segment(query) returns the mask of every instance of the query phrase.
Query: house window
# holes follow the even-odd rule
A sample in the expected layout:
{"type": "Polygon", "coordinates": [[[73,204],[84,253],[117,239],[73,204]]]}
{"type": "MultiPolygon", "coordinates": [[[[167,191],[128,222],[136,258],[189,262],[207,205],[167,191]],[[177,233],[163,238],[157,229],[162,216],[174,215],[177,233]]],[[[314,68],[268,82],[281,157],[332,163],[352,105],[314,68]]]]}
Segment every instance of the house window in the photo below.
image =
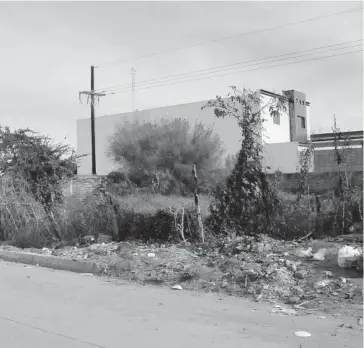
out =
{"type": "Polygon", "coordinates": [[[275,113],[273,116],[273,124],[280,125],[280,115],[279,113],[275,113]]]}
{"type": "Polygon", "coordinates": [[[304,117],[300,116],[297,116],[301,126],[301,128],[305,129],[306,128],[306,124],[305,120],[306,121],[304,117]]]}

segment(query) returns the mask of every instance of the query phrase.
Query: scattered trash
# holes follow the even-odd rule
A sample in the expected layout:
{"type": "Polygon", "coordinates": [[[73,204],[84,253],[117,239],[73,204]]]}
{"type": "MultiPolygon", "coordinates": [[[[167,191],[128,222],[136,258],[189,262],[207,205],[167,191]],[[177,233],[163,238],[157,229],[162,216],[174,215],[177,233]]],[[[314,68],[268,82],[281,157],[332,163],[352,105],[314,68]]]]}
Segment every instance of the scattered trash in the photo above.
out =
{"type": "Polygon", "coordinates": [[[155,257],[155,253],[148,253],[147,256],[152,258],[155,257]]]}
{"type": "Polygon", "coordinates": [[[330,271],[324,271],[324,275],[326,275],[328,277],[333,277],[333,273],[330,271]]]}
{"type": "Polygon", "coordinates": [[[286,315],[297,315],[297,312],[293,309],[284,308],[278,305],[276,305],[271,309],[271,313],[274,313],[286,315]]]}
{"type": "Polygon", "coordinates": [[[294,332],[294,335],[298,337],[306,338],[311,336],[311,333],[304,331],[296,331],[298,332],[294,332]]]}
{"type": "Polygon", "coordinates": [[[297,270],[297,267],[295,263],[292,261],[286,260],[285,263],[287,268],[293,271],[294,272],[298,271],[297,270]]]}
{"type": "Polygon", "coordinates": [[[300,270],[296,272],[295,273],[295,277],[298,279],[303,279],[307,276],[308,272],[305,270],[300,270]]]}
{"type": "Polygon", "coordinates": [[[316,253],[312,255],[312,260],[319,261],[324,261],[325,259],[326,249],[324,248],[320,249],[319,249],[316,253]]]}
{"type": "Polygon", "coordinates": [[[314,286],[315,289],[319,289],[324,288],[330,284],[331,282],[331,280],[325,279],[327,280],[322,280],[315,283],[314,286]]]}
{"type": "Polygon", "coordinates": [[[324,316],[320,316],[317,318],[322,319],[326,319],[326,317],[324,316]]]}
{"type": "Polygon", "coordinates": [[[255,301],[258,302],[260,301],[263,296],[263,294],[258,294],[260,295],[256,296],[255,301]]]}
{"type": "Polygon", "coordinates": [[[182,290],[184,289],[180,286],[182,285],[175,285],[171,288],[174,290],[182,290]]]}
{"type": "Polygon", "coordinates": [[[42,254],[49,255],[53,254],[51,253],[53,252],[49,249],[44,247],[42,250],[42,254]]]}
{"type": "Polygon", "coordinates": [[[359,326],[363,326],[363,318],[361,317],[359,318],[358,319],[358,324],[359,326]]]}
{"type": "Polygon", "coordinates": [[[91,277],[95,276],[91,273],[82,273],[79,275],[86,276],[93,276],[91,277]]]}
{"type": "Polygon", "coordinates": [[[346,245],[339,250],[338,255],[338,264],[340,268],[352,268],[356,267],[358,261],[359,261],[360,257],[363,253],[363,250],[360,248],[355,249],[355,248],[346,245]]]}
{"type": "Polygon", "coordinates": [[[313,255],[312,253],[312,249],[310,246],[307,250],[301,249],[296,250],[295,255],[296,253],[296,256],[303,258],[308,258],[312,256],[313,255]]]}

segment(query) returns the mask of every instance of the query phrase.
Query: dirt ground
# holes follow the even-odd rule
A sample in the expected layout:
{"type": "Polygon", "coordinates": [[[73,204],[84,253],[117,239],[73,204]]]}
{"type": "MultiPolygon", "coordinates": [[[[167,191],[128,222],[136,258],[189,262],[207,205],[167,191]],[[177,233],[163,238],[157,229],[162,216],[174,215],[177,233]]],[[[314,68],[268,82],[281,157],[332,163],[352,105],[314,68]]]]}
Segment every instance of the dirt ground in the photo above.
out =
{"type": "MultiPolygon", "coordinates": [[[[257,302],[261,301],[271,303],[273,311],[289,315],[319,311],[330,314],[345,315],[362,318],[363,294],[363,273],[354,269],[339,268],[337,261],[338,250],[346,244],[355,247],[362,247],[362,236],[296,242],[277,241],[263,236],[259,240],[247,237],[219,242],[209,246],[185,244],[177,245],[158,245],[125,242],[119,243],[95,241],[89,240],[89,244],[81,247],[67,247],[56,249],[28,249],[28,251],[76,259],[87,259],[96,261],[104,270],[103,275],[138,283],[172,287],[177,286],[183,289],[209,293],[214,292],[232,296],[247,297],[257,302]],[[299,255],[300,251],[306,251],[310,246],[313,254],[324,247],[325,252],[324,261],[315,261],[311,257],[299,255]]],[[[2,246],[1,249],[15,249],[9,246],[2,246]]]]}

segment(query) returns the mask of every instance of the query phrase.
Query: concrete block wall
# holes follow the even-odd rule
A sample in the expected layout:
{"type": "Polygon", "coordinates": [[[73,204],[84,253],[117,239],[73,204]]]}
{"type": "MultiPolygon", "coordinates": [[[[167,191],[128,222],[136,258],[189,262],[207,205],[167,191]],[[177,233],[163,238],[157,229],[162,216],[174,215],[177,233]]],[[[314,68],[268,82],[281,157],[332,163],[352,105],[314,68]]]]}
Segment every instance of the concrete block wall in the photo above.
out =
{"type": "Polygon", "coordinates": [[[66,197],[71,195],[73,194],[77,194],[81,195],[92,192],[97,186],[101,177],[102,176],[95,175],[97,176],[87,175],[79,175],[67,182],[64,187],[64,194],[66,197]]]}
{"type": "MultiPolygon", "coordinates": [[[[327,172],[325,173],[308,173],[308,181],[310,188],[310,192],[319,194],[332,190],[336,187],[338,178],[338,172],[327,172]]],[[[298,173],[294,173],[290,174],[282,174],[282,185],[284,191],[293,193],[297,192],[299,186],[300,178],[298,173]]],[[[352,182],[354,186],[359,186],[363,184],[363,171],[357,171],[352,173],[352,182]]],[[[273,177],[271,174],[267,179],[272,179],[273,177]]]]}
{"type": "MultiPolygon", "coordinates": [[[[314,164],[315,172],[319,173],[330,172],[336,172],[337,170],[336,154],[334,149],[328,149],[326,150],[315,150],[314,155],[314,164]]],[[[345,160],[349,167],[351,171],[363,171],[363,148],[350,148],[345,150],[345,160]]]]}

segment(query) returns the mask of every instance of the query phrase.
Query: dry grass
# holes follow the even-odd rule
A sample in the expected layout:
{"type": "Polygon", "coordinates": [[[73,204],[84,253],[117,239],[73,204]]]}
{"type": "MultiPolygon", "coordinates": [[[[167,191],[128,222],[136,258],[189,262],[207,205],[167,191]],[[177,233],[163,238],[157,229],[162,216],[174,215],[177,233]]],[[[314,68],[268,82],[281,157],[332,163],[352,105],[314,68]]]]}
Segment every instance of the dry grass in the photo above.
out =
{"type": "MultiPolygon", "coordinates": [[[[122,197],[118,197],[117,200],[121,208],[121,209],[135,212],[137,214],[142,214],[151,215],[155,214],[159,211],[171,208],[175,208],[182,207],[186,209],[190,208],[194,209],[194,204],[193,197],[184,197],[173,195],[169,196],[165,196],[158,194],[152,194],[144,193],[142,194],[133,194],[122,197]]],[[[211,199],[209,196],[200,196],[201,213],[203,218],[207,217],[209,213],[208,209],[211,199]]]]}

